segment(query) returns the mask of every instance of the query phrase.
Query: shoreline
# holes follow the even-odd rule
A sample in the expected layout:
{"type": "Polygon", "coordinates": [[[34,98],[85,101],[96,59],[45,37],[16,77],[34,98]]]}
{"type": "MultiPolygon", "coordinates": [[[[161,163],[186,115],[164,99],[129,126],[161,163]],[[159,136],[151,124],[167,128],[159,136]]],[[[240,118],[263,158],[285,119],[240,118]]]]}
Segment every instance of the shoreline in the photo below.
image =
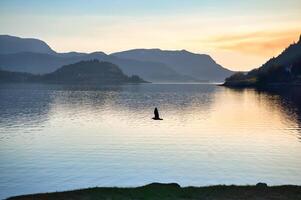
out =
{"type": "Polygon", "coordinates": [[[182,187],[176,183],[169,183],[165,184],[161,183],[152,183],[147,185],[138,187],[98,187],[59,192],[32,194],[10,197],[6,199],[8,200],[61,200],[66,199],[71,200],[108,199],[187,199],[195,199],[218,200],[237,200],[241,199],[248,200],[254,200],[258,199],[263,200],[275,199],[288,200],[294,200],[301,199],[301,186],[292,185],[270,186],[264,183],[259,183],[255,185],[224,185],[206,186],[198,187],[194,186],[182,187]]]}
{"type": "Polygon", "coordinates": [[[291,83],[287,82],[278,82],[263,84],[251,83],[245,82],[241,82],[239,81],[235,82],[231,81],[233,82],[223,82],[225,83],[218,85],[221,86],[222,86],[230,88],[264,88],[286,87],[300,87],[301,85],[301,83],[299,82],[295,82],[291,83]]]}

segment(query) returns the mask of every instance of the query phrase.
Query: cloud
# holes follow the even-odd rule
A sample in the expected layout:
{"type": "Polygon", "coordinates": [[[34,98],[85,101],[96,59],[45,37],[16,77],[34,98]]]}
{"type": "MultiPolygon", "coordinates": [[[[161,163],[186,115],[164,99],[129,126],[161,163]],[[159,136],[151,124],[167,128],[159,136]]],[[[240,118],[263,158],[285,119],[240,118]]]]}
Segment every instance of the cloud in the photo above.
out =
{"type": "Polygon", "coordinates": [[[232,51],[239,52],[247,54],[259,55],[270,56],[274,56],[281,52],[282,50],[295,41],[297,41],[301,32],[301,29],[292,29],[294,30],[278,31],[262,31],[247,33],[238,33],[223,35],[219,35],[211,37],[207,42],[211,46],[217,49],[232,51]]]}

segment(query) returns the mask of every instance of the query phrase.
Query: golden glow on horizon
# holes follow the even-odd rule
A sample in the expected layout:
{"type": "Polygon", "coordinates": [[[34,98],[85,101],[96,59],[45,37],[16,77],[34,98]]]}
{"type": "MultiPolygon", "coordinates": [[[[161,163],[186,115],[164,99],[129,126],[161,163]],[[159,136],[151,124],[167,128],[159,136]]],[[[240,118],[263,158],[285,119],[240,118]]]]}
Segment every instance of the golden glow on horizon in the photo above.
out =
{"type": "Polygon", "coordinates": [[[33,12],[15,13],[7,12],[0,14],[1,34],[7,34],[30,38],[37,38],[45,41],[55,50],[59,52],[67,52],[71,51],[86,52],[102,51],[109,54],[115,52],[138,48],[159,48],[165,50],[180,50],[185,49],[192,52],[210,54],[220,65],[233,70],[249,70],[261,65],[270,58],[279,54],[286,47],[298,39],[301,32],[301,4],[297,1],[284,2],[274,0],[273,5],[265,0],[258,5],[254,2],[245,3],[239,2],[227,5],[223,2],[219,2],[213,7],[205,7],[201,6],[195,11],[193,7],[181,12],[170,12],[173,10],[164,10],[163,14],[148,13],[146,7],[145,13],[133,14],[119,12],[103,14],[97,12],[91,13],[89,8],[87,13],[77,15],[73,13],[66,14],[70,9],[66,6],[63,13],[55,14],[42,14],[37,11],[33,12]],[[254,6],[249,10],[245,9],[254,6]]]}
{"type": "Polygon", "coordinates": [[[272,56],[280,52],[290,44],[297,40],[301,32],[301,28],[300,30],[275,31],[274,32],[270,31],[266,31],[250,33],[243,33],[239,34],[227,35],[217,36],[211,40],[217,49],[223,49],[233,51],[243,52],[243,53],[259,55],[272,56]]]}
{"type": "MultiPolygon", "coordinates": [[[[212,53],[215,58],[226,66],[230,66],[234,64],[234,66],[239,66],[241,70],[248,70],[252,68],[256,68],[265,63],[269,58],[274,57],[278,55],[287,47],[298,40],[301,33],[301,28],[299,29],[295,29],[283,31],[265,31],[245,33],[238,33],[223,35],[219,35],[213,36],[206,41],[204,41],[216,51],[212,53]],[[248,66],[240,66],[242,60],[246,63],[251,64],[248,66]],[[241,58],[238,60],[232,58],[241,58]]],[[[234,67],[233,70],[238,70],[234,67]]]]}
{"type": "MultiPolygon", "coordinates": [[[[210,55],[219,63],[228,68],[235,70],[247,70],[258,67],[270,58],[278,55],[287,47],[298,40],[301,32],[301,28],[300,30],[274,31],[266,31],[246,33],[237,33],[222,35],[216,35],[202,41],[202,48],[207,49],[207,51],[200,51],[198,45],[192,45],[187,48],[180,48],[186,44],[181,44],[181,42],[173,44],[175,48],[169,48],[162,43],[159,48],[172,50],[177,50],[186,49],[196,53],[206,53],[210,55]]],[[[115,43],[113,41],[99,40],[95,38],[90,38],[86,40],[79,38],[62,39],[58,38],[49,44],[58,44],[50,46],[62,47],[58,49],[67,49],[80,51],[84,50],[92,52],[94,51],[88,47],[96,46],[100,47],[95,47],[95,51],[102,51],[106,47],[110,49],[107,53],[111,53],[121,51],[120,45],[127,46],[129,47],[122,50],[138,48],[158,48],[157,46],[153,46],[152,42],[147,42],[139,41],[139,37],[137,33],[137,44],[130,42],[133,40],[126,41],[117,39],[115,43]]],[[[118,35],[117,38],[121,38],[118,35]]]]}

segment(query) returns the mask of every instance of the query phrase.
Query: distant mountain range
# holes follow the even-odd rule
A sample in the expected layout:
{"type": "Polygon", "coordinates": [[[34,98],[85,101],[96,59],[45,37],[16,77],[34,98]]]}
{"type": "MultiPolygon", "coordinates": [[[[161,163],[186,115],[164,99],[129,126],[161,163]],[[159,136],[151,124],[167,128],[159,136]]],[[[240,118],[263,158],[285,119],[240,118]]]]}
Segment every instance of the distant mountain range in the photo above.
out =
{"type": "Polygon", "coordinates": [[[79,84],[84,85],[107,84],[112,84],[135,83],[144,83],[145,81],[138,76],[134,75],[129,77],[123,73],[119,67],[114,64],[107,62],[101,62],[97,60],[91,60],[89,61],[83,61],[76,63],[68,65],[63,66],[53,72],[42,75],[36,75],[28,73],[20,72],[13,72],[2,70],[0,70],[0,82],[12,82],[14,83],[19,82],[44,83],[67,84],[79,84]]]}
{"type": "Polygon", "coordinates": [[[0,35],[0,54],[12,54],[22,52],[31,52],[38,53],[55,54],[56,52],[51,49],[46,43],[38,39],[24,38],[15,37],[7,35],[0,35]]]}
{"type": "Polygon", "coordinates": [[[127,59],[133,59],[141,61],[152,62],[158,62],[162,63],[166,65],[178,73],[201,80],[213,80],[217,81],[224,80],[225,76],[229,76],[234,72],[228,71],[230,70],[224,68],[220,65],[215,62],[209,55],[192,53],[185,50],[177,51],[166,51],[158,49],[135,49],[133,50],[125,51],[117,53],[111,54],[117,57],[127,59]]]}
{"type": "Polygon", "coordinates": [[[210,56],[203,54],[195,54],[184,50],[180,51],[164,51],[157,49],[139,49],[116,53],[108,55],[102,52],[86,53],[71,52],[65,53],[58,53],[53,50],[43,41],[35,39],[27,39],[5,35],[0,35],[0,69],[19,72],[26,72],[36,74],[41,74],[53,72],[61,66],[74,63],[85,60],[97,59],[99,60],[113,63],[119,66],[122,71],[128,76],[137,75],[146,80],[154,82],[179,82],[202,81],[223,81],[225,77],[230,76],[233,72],[224,68],[216,63],[210,56]]]}
{"type": "Polygon", "coordinates": [[[279,55],[275,58],[272,58],[260,67],[251,71],[247,73],[236,73],[226,79],[225,86],[238,87],[268,86],[271,85],[301,85],[301,34],[299,40],[299,41],[293,44],[288,47],[279,55]]]}

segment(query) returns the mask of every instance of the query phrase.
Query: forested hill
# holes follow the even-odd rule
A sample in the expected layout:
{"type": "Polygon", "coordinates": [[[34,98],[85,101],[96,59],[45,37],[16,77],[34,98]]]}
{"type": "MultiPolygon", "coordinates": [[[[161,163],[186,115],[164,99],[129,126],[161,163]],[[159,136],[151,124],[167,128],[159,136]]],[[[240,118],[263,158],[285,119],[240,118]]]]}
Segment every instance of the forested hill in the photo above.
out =
{"type": "Polygon", "coordinates": [[[233,75],[226,79],[224,85],[229,86],[235,86],[239,87],[250,86],[263,86],[275,84],[280,84],[301,85],[301,35],[299,41],[292,44],[284,50],[281,54],[276,57],[272,58],[260,67],[251,71],[247,73],[237,73],[233,75]]]}
{"type": "Polygon", "coordinates": [[[126,75],[122,72],[118,66],[108,62],[101,62],[97,60],[91,60],[89,61],[83,61],[68,65],[63,66],[55,71],[54,72],[42,75],[35,75],[27,73],[13,72],[6,71],[4,70],[0,70],[0,78],[1,82],[41,82],[46,83],[69,84],[104,84],[135,83],[139,83],[146,82],[138,76],[134,75],[130,77],[126,75]]]}

